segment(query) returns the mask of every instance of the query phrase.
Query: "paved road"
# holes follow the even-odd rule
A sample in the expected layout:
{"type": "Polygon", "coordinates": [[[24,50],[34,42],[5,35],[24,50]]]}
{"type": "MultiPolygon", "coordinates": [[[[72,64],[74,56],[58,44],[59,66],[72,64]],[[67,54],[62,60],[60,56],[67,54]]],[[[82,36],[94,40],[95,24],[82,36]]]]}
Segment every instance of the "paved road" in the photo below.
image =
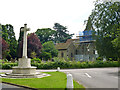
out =
{"type": "Polygon", "coordinates": [[[66,71],[64,72],[68,72],[72,74],[74,79],[85,86],[87,88],[118,88],[118,83],[119,85],[118,80],[118,68],[97,68],[93,69],[79,69],[66,71]]]}
{"type": "MultiPolygon", "coordinates": [[[[89,69],[62,69],[61,71],[66,73],[70,73],[74,76],[72,77],[81,84],[85,86],[87,88],[118,88],[119,85],[118,84],[120,84],[120,83],[118,83],[118,78],[120,81],[120,78],[118,76],[118,68],[91,68],[89,69]]],[[[39,72],[44,72],[55,71],[57,70],[36,70],[39,72]]],[[[1,72],[6,72],[10,73],[12,71],[10,70],[4,70],[1,72]]]]}
{"type": "Polygon", "coordinates": [[[28,89],[27,89],[20,87],[12,85],[1,83],[0,84],[0,90],[2,89],[3,90],[30,90],[28,89]]]}

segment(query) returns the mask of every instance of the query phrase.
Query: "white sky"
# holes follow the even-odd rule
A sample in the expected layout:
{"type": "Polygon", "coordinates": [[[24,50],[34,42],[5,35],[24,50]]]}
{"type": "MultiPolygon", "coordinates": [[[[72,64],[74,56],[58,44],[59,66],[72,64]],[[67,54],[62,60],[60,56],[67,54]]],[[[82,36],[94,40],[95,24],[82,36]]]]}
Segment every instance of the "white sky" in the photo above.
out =
{"type": "MultiPolygon", "coordinates": [[[[10,24],[14,26],[15,35],[17,40],[19,36],[20,27],[23,27],[26,22],[28,26],[28,27],[32,30],[28,32],[34,32],[39,28],[53,28],[54,24],[55,23],[59,23],[64,26],[67,26],[69,32],[72,33],[79,35],[79,31],[83,31],[85,27],[84,22],[84,20],[87,20],[89,15],[91,14],[92,10],[93,8],[94,10],[94,5],[93,1],[96,1],[94,0],[1,0],[0,3],[1,4],[0,7],[1,8],[0,13],[0,23],[3,24],[10,24]]],[[[75,39],[75,36],[74,37],[75,39]]]]}

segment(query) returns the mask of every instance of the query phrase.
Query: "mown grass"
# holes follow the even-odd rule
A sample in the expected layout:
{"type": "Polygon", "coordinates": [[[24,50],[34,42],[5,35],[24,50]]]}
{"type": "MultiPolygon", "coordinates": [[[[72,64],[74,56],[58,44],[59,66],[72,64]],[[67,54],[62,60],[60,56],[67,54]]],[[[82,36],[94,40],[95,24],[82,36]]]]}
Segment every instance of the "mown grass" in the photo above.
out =
{"type": "MultiPolygon", "coordinates": [[[[2,81],[11,83],[19,85],[26,86],[34,88],[64,88],[62,89],[66,88],[66,85],[67,81],[66,74],[62,72],[45,72],[47,73],[51,75],[51,76],[46,77],[42,78],[31,78],[17,79],[3,78],[2,81]]],[[[80,85],[75,81],[74,82],[74,88],[84,88],[84,86],[80,85]]]]}

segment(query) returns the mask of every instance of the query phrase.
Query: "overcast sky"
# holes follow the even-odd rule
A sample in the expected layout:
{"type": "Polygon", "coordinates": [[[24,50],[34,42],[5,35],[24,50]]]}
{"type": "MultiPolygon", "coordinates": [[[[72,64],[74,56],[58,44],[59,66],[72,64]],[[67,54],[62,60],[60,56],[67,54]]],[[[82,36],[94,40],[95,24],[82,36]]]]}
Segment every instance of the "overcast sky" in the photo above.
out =
{"type": "MultiPolygon", "coordinates": [[[[93,1],[96,1],[94,0],[1,0],[0,3],[0,23],[3,24],[12,24],[14,27],[14,29],[17,40],[19,36],[20,27],[23,27],[26,22],[28,26],[28,27],[32,30],[28,32],[34,32],[39,28],[53,28],[54,24],[55,23],[59,23],[64,26],[67,26],[69,32],[74,34],[77,35],[79,34],[79,31],[83,31],[85,27],[84,22],[84,20],[87,20],[89,15],[91,14],[92,10],[93,8],[94,10],[94,5],[93,1]]],[[[75,39],[75,36],[74,37],[75,39]]]]}

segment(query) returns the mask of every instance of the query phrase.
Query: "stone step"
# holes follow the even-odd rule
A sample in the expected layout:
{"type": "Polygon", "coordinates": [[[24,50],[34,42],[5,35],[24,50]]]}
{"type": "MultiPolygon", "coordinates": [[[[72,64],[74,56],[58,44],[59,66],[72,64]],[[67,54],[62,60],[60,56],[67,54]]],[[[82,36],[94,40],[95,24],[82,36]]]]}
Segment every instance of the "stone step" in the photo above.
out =
{"type": "Polygon", "coordinates": [[[8,75],[2,74],[0,74],[1,77],[6,77],[8,75]]]}

